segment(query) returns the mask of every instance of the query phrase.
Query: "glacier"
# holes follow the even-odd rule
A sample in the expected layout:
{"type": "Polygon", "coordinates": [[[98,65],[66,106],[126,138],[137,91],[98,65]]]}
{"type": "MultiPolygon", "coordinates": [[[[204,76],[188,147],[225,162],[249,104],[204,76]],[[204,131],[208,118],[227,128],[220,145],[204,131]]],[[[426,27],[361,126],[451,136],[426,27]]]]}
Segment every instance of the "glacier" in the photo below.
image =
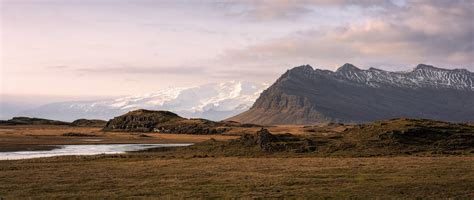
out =
{"type": "Polygon", "coordinates": [[[129,111],[139,109],[166,110],[174,112],[181,116],[188,118],[203,118],[211,120],[222,120],[248,110],[259,96],[261,92],[269,86],[267,83],[256,83],[241,81],[229,81],[221,83],[213,83],[191,87],[179,87],[162,89],[152,93],[134,95],[96,101],[77,101],[50,103],[36,108],[21,112],[20,115],[24,116],[44,118],[67,121],[71,121],[81,118],[107,120],[120,115],[124,114],[129,111]]]}

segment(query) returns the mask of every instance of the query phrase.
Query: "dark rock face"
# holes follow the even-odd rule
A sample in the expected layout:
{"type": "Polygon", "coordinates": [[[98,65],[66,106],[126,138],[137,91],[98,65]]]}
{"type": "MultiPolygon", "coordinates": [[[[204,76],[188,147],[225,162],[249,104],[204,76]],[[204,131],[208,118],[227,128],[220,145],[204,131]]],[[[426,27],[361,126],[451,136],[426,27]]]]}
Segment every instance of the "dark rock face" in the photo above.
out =
{"type": "Polygon", "coordinates": [[[165,111],[155,111],[145,110],[141,109],[141,110],[132,111],[120,116],[116,117],[111,120],[109,120],[104,128],[106,131],[110,130],[133,131],[137,131],[148,132],[153,131],[157,124],[160,124],[172,121],[184,120],[185,119],[171,112],[165,111]]]}
{"type": "Polygon", "coordinates": [[[201,119],[189,119],[183,118],[174,113],[167,111],[154,111],[141,109],[141,110],[132,111],[126,114],[117,117],[107,122],[104,128],[105,131],[116,131],[139,132],[154,132],[161,133],[184,134],[219,134],[229,130],[222,123],[201,119]]]}
{"type": "Polygon", "coordinates": [[[271,143],[274,142],[278,141],[279,140],[266,129],[260,129],[262,130],[258,131],[255,137],[255,141],[257,145],[259,145],[262,150],[265,151],[269,151],[271,148],[271,143]]]}
{"type": "Polygon", "coordinates": [[[11,119],[3,121],[4,120],[0,120],[0,125],[71,125],[71,123],[53,120],[39,118],[21,117],[15,117],[11,119]]]}
{"type": "Polygon", "coordinates": [[[284,151],[291,152],[306,152],[315,151],[316,149],[313,141],[307,138],[301,138],[291,135],[293,134],[274,135],[270,133],[267,129],[262,128],[262,129],[258,131],[255,135],[247,134],[242,135],[237,141],[237,143],[240,143],[246,146],[258,146],[262,152],[280,152],[284,151]]]}
{"type": "Polygon", "coordinates": [[[182,134],[220,134],[225,132],[230,129],[222,126],[221,128],[221,124],[215,122],[211,122],[206,120],[201,119],[198,119],[194,120],[190,120],[191,123],[186,122],[184,123],[162,124],[163,125],[158,124],[153,130],[155,132],[165,133],[182,134]]]}
{"type": "Polygon", "coordinates": [[[365,122],[403,117],[410,118],[422,118],[458,122],[474,121],[474,73],[461,69],[452,70],[437,68],[432,66],[420,64],[412,72],[390,72],[372,68],[365,70],[360,69],[350,64],[345,64],[336,71],[314,69],[308,65],[293,68],[285,73],[270,87],[264,91],[249,110],[229,119],[235,121],[243,123],[270,124],[309,124],[327,122],[365,122]]]}

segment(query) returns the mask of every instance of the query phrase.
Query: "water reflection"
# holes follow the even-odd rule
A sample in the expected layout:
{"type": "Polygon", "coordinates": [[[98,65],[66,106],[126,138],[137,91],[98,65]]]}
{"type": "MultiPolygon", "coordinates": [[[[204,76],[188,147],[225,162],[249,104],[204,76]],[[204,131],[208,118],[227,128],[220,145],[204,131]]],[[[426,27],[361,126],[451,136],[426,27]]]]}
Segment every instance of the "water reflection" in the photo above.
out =
{"type": "Polygon", "coordinates": [[[33,158],[48,157],[56,156],[73,155],[87,155],[108,154],[112,154],[123,153],[132,151],[136,151],[160,147],[167,147],[188,146],[193,144],[95,144],[91,145],[56,145],[61,148],[45,151],[27,151],[5,152],[0,152],[0,160],[13,160],[33,158]]]}

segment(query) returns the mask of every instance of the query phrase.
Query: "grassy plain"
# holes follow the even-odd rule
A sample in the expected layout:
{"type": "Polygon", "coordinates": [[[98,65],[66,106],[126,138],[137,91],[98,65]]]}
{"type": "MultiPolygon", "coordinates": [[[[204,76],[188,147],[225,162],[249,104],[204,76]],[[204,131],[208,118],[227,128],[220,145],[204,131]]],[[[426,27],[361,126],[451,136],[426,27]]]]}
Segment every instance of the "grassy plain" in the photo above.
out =
{"type": "Polygon", "coordinates": [[[345,126],[334,124],[322,126],[280,126],[266,127],[274,134],[292,133],[297,137],[310,138],[316,141],[317,151],[301,153],[291,151],[273,152],[263,152],[258,145],[244,146],[244,142],[225,142],[237,138],[243,133],[254,133],[260,128],[248,128],[236,129],[226,135],[182,135],[147,133],[102,132],[100,128],[57,126],[10,126],[0,127],[0,150],[9,151],[58,144],[124,143],[192,143],[204,142],[193,146],[181,148],[164,148],[124,154],[85,156],[67,156],[21,160],[0,161],[0,199],[33,198],[47,199],[66,198],[92,199],[129,197],[134,198],[154,198],[159,197],[167,199],[186,198],[298,198],[325,199],[329,198],[344,199],[415,199],[419,197],[431,199],[474,199],[474,158],[470,141],[468,136],[472,134],[472,127],[458,127],[458,125],[439,126],[439,122],[429,122],[421,128],[409,124],[422,122],[409,122],[403,120],[390,122],[397,126],[391,129],[390,124],[354,125],[345,126]],[[450,143],[426,141],[426,131],[437,134],[447,134],[451,136],[439,139],[450,143]],[[452,151],[452,148],[461,148],[461,153],[455,154],[438,153],[432,150],[441,149],[452,151]],[[406,147],[420,146],[418,144],[429,144],[420,149],[411,149],[406,147]],[[361,151],[360,147],[369,148],[369,152],[361,151]]]}
{"type": "Polygon", "coordinates": [[[13,161],[0,161],[0,197],[11,198],[97,198],[139,197],[144,198],[158,197],[167,198],[278,198],[282,197],[293,198],[299,197],[314,198],[382,198],[413,199],[418,197],[431,198],[453,198],[470,199],[474,198],[474,157],[387,157],[353,158],[293,157],[287,155],[262,157],[232,157],[182,158],[160,157],[158,153],[140,153],[138,154],[60,157],[13,161]]]}

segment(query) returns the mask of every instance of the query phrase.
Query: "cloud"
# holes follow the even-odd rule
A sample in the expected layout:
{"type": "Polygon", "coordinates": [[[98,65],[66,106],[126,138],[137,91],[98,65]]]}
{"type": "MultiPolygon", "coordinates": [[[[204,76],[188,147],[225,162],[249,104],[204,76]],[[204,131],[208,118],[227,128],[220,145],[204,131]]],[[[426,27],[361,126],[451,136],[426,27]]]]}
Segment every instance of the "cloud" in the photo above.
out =
{"type": "Polygon", "coordinates": [[[235,68],[231,69],[228,69],[216,70],[212,73],[208,74],[211,78],[216,78],[226,80],[246,80],[250,79],[255,80],[271,80],[275,77],[281,75],[281,71],[275,71],[260,69],[244,69],[235,68]]]}
{"type": "Polygon", "coordinates": [[[261,66],[271,66],[294,63],[297,65],[306,63],[333,68],[345,62],[350,62],[364,66],[401,66],[414,65],[424,62],[444,67],[462,67],[474,70],[474,22],[473,1],[431,1],[427,2],[414,1],[404,4],[402,8],[393,8],[391,12],[381,11],[362,23],[350,23],[344,26],[326,29],[322,28],[295,32],[285,37],[270,40],[241,49],[233,49],[225,51],[220,57],[221,62],[231,65],[238,62],[241,66],[254,67],[256,62],[261,66]]]}
{"type": "Polygon", "coordinates": [[[62,65],[59,65],[55,66],[50,66],[45,68],[52,69],[66,69],[70,68],[70,66],[62,65]]]}
{"type": "Polygon", "coordinates": [[[217,7],[226,11],[227,16],[239,17],[251,20],[259,20],[263,21],[272,20],[290,19],[293,20],[297,18],[305,16],[311,13],[315,12],[314,8],[335,7],[345,7],[352,6],[368,8],[369,7],[384,7],[403,6],[405,1],[403,0],[299,0],[295,1],[281,0],[237,0],[233,1],[227,1],[216,3],[217,7]]]}
{"type": "Polygon", "coordinates": [[[131,66],[113,67],[99,67],[89,68],[85,67],[81,68],[75,67],[65,66],[63,67],[55,67],[54,69],[68,70],[83,73],[98,74],[152,74],[185,75],[191,75],[199,73],[206,73],[208,69],[204,67],[186,66],[164,67],[135,67],[131,66]]]}

